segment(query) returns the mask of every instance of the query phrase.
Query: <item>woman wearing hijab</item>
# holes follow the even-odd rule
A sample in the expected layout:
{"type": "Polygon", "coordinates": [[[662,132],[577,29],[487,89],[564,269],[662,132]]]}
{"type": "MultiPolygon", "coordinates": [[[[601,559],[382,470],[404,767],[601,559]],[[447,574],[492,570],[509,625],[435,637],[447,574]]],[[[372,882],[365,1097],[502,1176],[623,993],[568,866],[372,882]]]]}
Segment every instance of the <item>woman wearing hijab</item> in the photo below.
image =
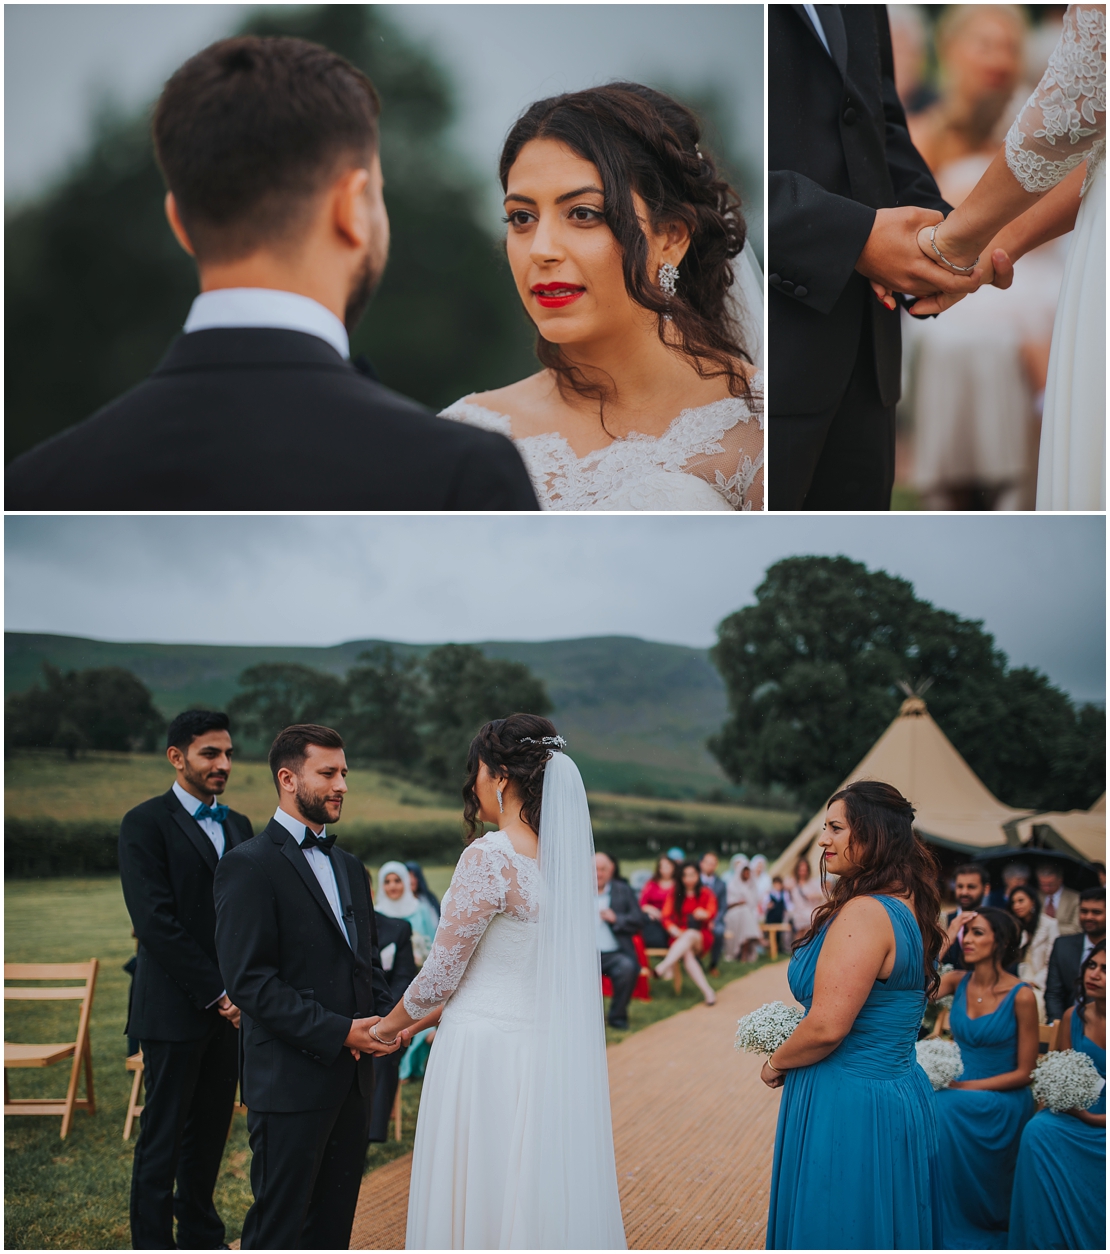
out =
{"type": "Polygon", "coordinates": [[[725,917],[725,934],[724,955],[727,960],[751,961],[754,955],[753,948],[763,938],[759,923],[759,896],[749,860],[745,855],[739,854],[732,857],[726,896],[728,907],[725,917]]]}
{"type": "Polygon", "coordinates": [[[405,864],[410,874],[410,883],[414,894],[419,900],[427,903],[434,912],[437,923],[440,916],[440,901],[430,889],[421,866],[417,861],[407,861],[405,864]]]}
{"type": "Polygon", "coordinates": [[[400,861],[389,861],[382,865],[379,880],[379,889],[375,902],[375,909],[378,914],[407,921],[412,926],[412,941],[414,957],[418,966],[422,965],[431,947],[438,923],[435,914],[427,902],[419,900],[412,892],[410,873],[407,867],[400,861]]]}

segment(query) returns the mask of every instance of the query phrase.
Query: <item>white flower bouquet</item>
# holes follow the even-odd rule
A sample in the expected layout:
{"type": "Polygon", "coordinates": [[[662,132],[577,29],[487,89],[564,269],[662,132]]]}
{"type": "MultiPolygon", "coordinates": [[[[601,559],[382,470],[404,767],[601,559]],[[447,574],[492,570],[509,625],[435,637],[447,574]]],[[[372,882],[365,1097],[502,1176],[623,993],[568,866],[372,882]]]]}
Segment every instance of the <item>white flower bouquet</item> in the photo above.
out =
{"type": "Polygon", "coordinates": [[[769,1056],[787,1040],[804,1017],[804,1012],[799,1006],[788,1006],[780,1000],[762,1006],[739,1019],[735,1040],[735,1050],[769,1056]]]}
{"type": "Polygon", "coordinates": [[[1034,1098],[1053,1112],[1060,1113],[1076,1108],[1085,1110],[1094,1105],[1105,1086],[1105,1080],[1099,1074],[1092,1060],[1085,1052],[1070,1050],[1050,1052],[1040,1058],[1033,1073],[1031,1086],[1034,1098]]]}
{"type": "Polygon", "coordinates": [[[959,1048],[955,1041],[933,1038],[916,1042],[917,1061],[924,1071],[934,1090],[938,1091],[946,1088],[963,1074],[963,1063],[959,1048]]]}

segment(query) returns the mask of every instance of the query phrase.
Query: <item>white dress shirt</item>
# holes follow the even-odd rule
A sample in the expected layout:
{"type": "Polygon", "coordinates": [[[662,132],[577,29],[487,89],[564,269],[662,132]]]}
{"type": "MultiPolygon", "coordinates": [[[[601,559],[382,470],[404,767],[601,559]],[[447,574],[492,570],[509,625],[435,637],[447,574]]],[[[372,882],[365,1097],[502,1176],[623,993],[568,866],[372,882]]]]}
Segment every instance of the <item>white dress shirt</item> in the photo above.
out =
{"type": "MultiPolygon", "coordinates": [[[[301,850],[320,885],[342,931],[349,944],[350,940],[344,921],[335,872],[331,857],[316,847],[312,846],[301,850]]],[[[279,808],[276,812],[274,818],[293,835],[299,845],[303,842],[305,834],[305,825],[291,815],[279,808]]],[[[326,827],[319,834],[321,838],[326,835],[326,827]]]]}
{"type": "Polygon", "coordinates": [[[597,930],[598,948],[601,953],[616,952],[619,948],[619,944],[608,923],[600,917],[601,911],[610,909],[610,890],[608,886],[602,892],[597,893],[597,907],[598,911],[597,930]]]}
{"type": "Polygon", "coordinates": [[[811,4],[803,4],[804,7],[827,53],[831,56],[831,52],[829,46],[821,21],[817,13],[815,5],[811,4]]]}
{"type": "Polygon", "coordinates": [[[232,288],[203,292],[195,298],[183,328],[186,334],[206,329],[240,327],[287,329],[313,335],[324,340],[344,358],[350,357],[349,339],[345,326],[337,316],[313,299],[300,294],[273,289],[255,288],[232,288]]]}
{"type": "MultiPolygon", "coordinates": [[[[218,858],[222,857],[225,851],[226,843],[222,824],[209,817],[195,820],[212,843],[218,858]]],[[[195,817],[196,810],[205,803],[188,792],[175,780],[172,786],[175,795],[189,814],[195,817]]]]}

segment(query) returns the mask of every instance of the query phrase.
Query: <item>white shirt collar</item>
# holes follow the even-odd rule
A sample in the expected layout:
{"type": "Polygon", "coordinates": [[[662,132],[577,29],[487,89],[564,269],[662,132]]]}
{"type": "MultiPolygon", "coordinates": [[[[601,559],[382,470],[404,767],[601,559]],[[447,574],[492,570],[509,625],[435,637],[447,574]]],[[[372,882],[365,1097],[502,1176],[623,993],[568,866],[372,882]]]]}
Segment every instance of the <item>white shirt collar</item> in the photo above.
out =
{"type": "Polygon", "coordinates": [[[186,790],[175,780],[172,786],[173,792],[190,816],[194,816],[197,809],[203,804],[208,804],[201,801],[186,790]]]}
{"type": "Polygon", "coordinates": [[[827,53],[831,56],[831,53],[825,32],[822,23],[814,5],[812,4],[805,4],[803,5],[827,53]]]}
{"type": "MultiPolygon", "coordinates": [[[[304,840],[305,828],[307,826],[279,807],[275,813],[274,818],[293,835],[299,844],[304,840]]],[[[326,834],[326,827],[318,834],[322,839],[326,834]]]]}
{"type": "Polygon", "coordinates": [[[350,357],[349,337],[343,323],[336,315],[313,299],[297,293],[264,288],[232,288],[203,292],[195,298],[183,328],[186,334],[205,329],[237,327],[272,328],[292,330],[314,335],[328,343],[345,359],[350,357]]]}

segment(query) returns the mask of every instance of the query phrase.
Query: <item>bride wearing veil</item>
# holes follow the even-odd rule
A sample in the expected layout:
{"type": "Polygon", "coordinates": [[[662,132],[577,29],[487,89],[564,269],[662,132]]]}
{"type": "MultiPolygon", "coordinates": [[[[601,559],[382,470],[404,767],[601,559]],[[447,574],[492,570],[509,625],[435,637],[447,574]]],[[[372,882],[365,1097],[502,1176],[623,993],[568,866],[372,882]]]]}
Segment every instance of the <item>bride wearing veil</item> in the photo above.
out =
{"type": "Polygon", "coordinates": [[[454,872],[431,953],[400,1004],[372,1030],[387,1041],[440,1022],[421,1093],[410,1185],[406,1249],[624,1249],[626,1245],[617,1188],[602,1011],[600,960],[596,944],[596,879],[592,831],[582,778],[548,719],[516,713],[484,725],[470,746],[464,812],[472,837],[454,872]],[[498,830],[481,836],[484,822],[498,823],[498,830]]]}
{"type": "Polygon", "coordinates": [[[507,136],[499,162],[507,225],[506,251],[520,299],[536,328],[541,372],[505,387],[465,397],[443,411],[442,416],[508,435],[520,451],[543,509],[723,511],[763,509],[762,284],[737,196],[702,148],[698,118],[677,100],[635,83],[616,83],[540,100],[524,112],[507,136]]]}

